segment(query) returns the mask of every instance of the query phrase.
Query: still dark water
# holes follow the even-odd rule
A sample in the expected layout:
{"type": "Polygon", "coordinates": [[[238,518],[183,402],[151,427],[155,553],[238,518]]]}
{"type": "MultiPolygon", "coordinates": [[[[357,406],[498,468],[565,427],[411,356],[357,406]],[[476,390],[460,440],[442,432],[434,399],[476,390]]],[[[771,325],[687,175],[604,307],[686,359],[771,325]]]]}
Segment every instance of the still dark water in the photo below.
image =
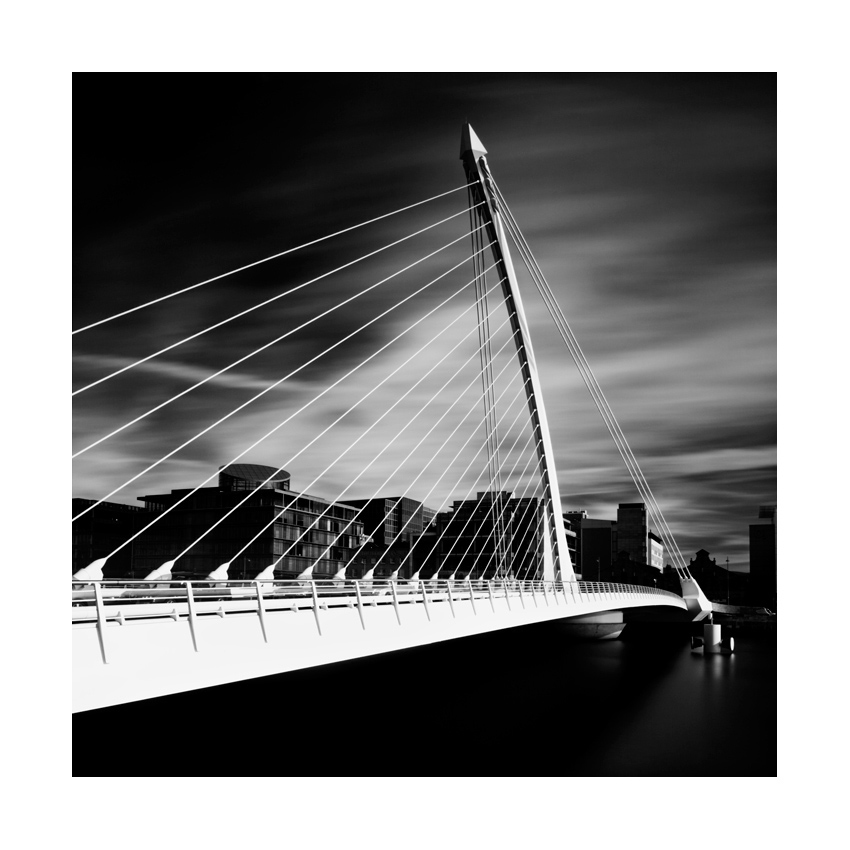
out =
{"type": "Polygon", "coordinates": [[[577,642],[568,638],[555,621],[324,667],[73,715],[73,775],[133,776],[775,776],[777,770],[776,635],[735,633],[735,653],[729,657],[691,654],[688,627],[670,625],[649,630],[629,626],[620,640],[577,642]]]}

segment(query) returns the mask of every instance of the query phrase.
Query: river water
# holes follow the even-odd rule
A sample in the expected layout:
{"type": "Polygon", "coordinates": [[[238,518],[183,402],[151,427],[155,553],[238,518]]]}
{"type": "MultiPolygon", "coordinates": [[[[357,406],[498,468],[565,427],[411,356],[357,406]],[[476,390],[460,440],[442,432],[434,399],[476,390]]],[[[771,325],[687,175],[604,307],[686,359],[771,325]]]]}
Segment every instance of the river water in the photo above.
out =
{"type": "Polygon", "coordinates": [[[732,656],[692,654],[688,628],[671,624],[650,630],[629,626],[619,640],[575,641],[555,621],[323,667],[74,715],[73,775],[364,776],[776,776],[777,724],[776,638],[774,633],[736,633],[732,656]],[[115,750],[97,741],[146,741],[161,755],[148,761],[116,759],[115,750]]]}

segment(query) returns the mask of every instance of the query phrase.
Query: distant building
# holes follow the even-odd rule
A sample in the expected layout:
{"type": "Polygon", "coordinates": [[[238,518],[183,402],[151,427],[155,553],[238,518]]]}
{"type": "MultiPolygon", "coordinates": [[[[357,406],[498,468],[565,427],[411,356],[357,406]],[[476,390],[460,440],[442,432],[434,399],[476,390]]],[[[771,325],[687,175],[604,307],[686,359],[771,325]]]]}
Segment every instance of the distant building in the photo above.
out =
{"type": "Polygon", "coordinates": [[[738,605],[745,604],[748,580],[748,574],[727,571],[726,567],[717,564],[716,559],[710,558],[710,553],[704,549],[700,549],[690,561],[688,569],[708,599],[714,602],[738,605]]]}
{"type": "Polygon", "coordinates": [[[423,533],[426,533],[428,529],[432,526],[435,521],[437,514],[436,510],[423,505],[422,508],[422,517],[423,533]]]}
{"type": "Polygon", "coordinates": [[[351,505],[330,502],[322,497],[291,491],[289,474],[266,466],[239,464],[220,470],[219,486],[192,490],[173,490],[168,494],[147,495],[140,497],[150,512],[161,514],[174,505],[173,510],[154,523],[135,543],[133,576],[142,577],[166,561],[173,559],[208,529],[213,529],[179,559],[173,572],[177,575],[200,579],[225,562],[232,561],[229,578],[252,578],[276,561],[275,578],[294,578],[315,563],[313,574],[317,577],[331,577],[346,565],[363,541],[363,524],[357,520],[357,509],[351,505]],[[227,517],[230,510],[240,504],[248,493],[248,499],[227,517]],[[237,557],[237,553],[252,539],[245,552],[237,557]]]}
{"type": "MultiPolygon", "coordinates": [[[[513,543],[512,572],[517,578],[528,579],[543,579],[544,571],[544,548],[545,508],[542,500],[535,497],[510,498],[509,506],[512,538],[513,543]]],[[[554,549],[556,545],[554,528],[550,532],[552,536],[551,544],[554,549]]]]}
{"type": "Polygon", "coordinates": [[[347,500],[347,504],[354,506],[361,511],[359,519],[363,522],[364,533],[371,538],[373,543],[383,547],[402,545],[409,546],[432,522],[436,512],[427,508],[419,501],[405,497],[382,497],[370,499],[347,500]]]}
{"type": "Polygon", "coordinates": [[[585,518],[582,522],[581,529],[581,573],[584,581],[604,581],[606,575],[610,576],[617,544],[617,522],[608,520],[601,520],[585,518]]]}
{"type": "Polygon", "coordinates": [[[711,601],[725,601],[726,572],[723,568],[718,566],[715,559],[710,558],[710,553],[704,549],[699,549],[696,554],[695,558],[690,559],[688,570],[697,582],[704,593],[711,601]],[[720,597],[721,591],[723,596],[722,600],[720,597]]]}
{"type": "Polygon", "coordinates": [[[776,505],[760,506],[758,518],[764,522],[749,525],[750,571],[750,591],[752,604],[766,606],[775,612],[777,604],[777,538],[776,505]]]}
{"type": "Polygon", "coordinates": [[[452,576],[488,579],[509,576],[522,579],[542,578],[543,571],[542,502],[536,498],[515,498],[508,492],[479,492],[474,500],[454,501],[451,510],[436,515],[435,526],[437,544],[434,566],[439,566],[440,579],[452,576]]]}
{"type": "Polygon", "coordinates": [[[219,489],[235,492],[259,489],[290,490],[290,474],[284,470],[276,470],[270,467],[245,463],[247,464],[234,464],[219,468],[219,489]]]}
{"type": "Polygon", "coordinates": [[[622,503],[618,506],[617,517],[617,552],[626,552],[632,561],[645,564],[650,563],[648,541],[648,532],[646,507],[644,503],[622,503]]]}
{"type": "Polygon", "coordinates": [[[579,573],[580,569],[578,564],[577,553],[577,544],[578,536],[575,530],[573,530],[571,522],[564,516],[563,520],[564,526],[564,532],[571,564],[574,572],[579,573]]]}
{"type": "MultiPolygon", "coordinates": [[[[587,514],[586,510],[567,511],[562,516],[575,536],[574,541],[574,549],[570,548],[570,553],[573,558],[573,568],[576,573],[581,574],[582,570],[581,535],[582,521],[587,518],[587,514]]],[[[568,546],[570,545],[568,537],[568,546]]]]}
{"type": "Polygon", "coordinates": [[[658,569],[650,565],[632,560],[625,551],[621,550],[614,560],[609,571],[603,574],[603,581],[653,587],[663,587],[662,576],[658,569]]]}
{"type": "Polygon", "coordinates": [[[649,558],[648,562],[650,566],[658,570],[663,571],[664,567],[664,549],[662,539],[650,531],[648,535],[649,558]]]}
{"type": "MultiPolygon", "coordinates": [[[[95,560],[109,556],[120,546],[129,540],[151,520],[151,515],[140,506],[106,502],[98,503],[94,500],[74,498],[72,502],[72,516],[80,516],[72,524],[72,574],[85,567],[95,560]]],[[[133,541],[109,558],[104,568],[104,578],[126,577],[131,571],[135,545],[133,541]]]]}
{"type": "Polygon", "coordinates": [[[681,583],[678,572],[671,564],[666,564],[658,581],[657,587],[677,594],[682,595],[681,583]]]}
{"type": "Polygon", "coordinates": [[[374,577],[381,578],[388,577],[395,573],[400,578],[410,578],[422,564],[431,546],[422,539],[433,523],[436,512],[416,500],[405,497],[381,497],[370,499],[350,500],[346,502],[360,511],[358,519],[363,523],[364,534],[368,539],[366,545],[356,553],[346,572],[348,578],[360,578],[372,569],[374,577]]]}
{"type": "Polygon", "coordinates": [[[563,516],[576,534],[574,567],[584,580],[601,581],[611,580],[615,561],[622,560],[619,553],[625,553],[625,560],[637,565],[648,565],[662,574],[664,569],[664,549],[661,538],[648,529],[645,503],[621,503],[618,508],[616,521],[589,518],[585,510],[564,512],[563,516]]]}
{"type": "Polygon", "coordinates": [[[412,551],[410,546],[406,544],[387,547],[368,542],[355,552],[346,570],[346,579],[361,579],[372,569],[374,578],[389,578],[394,574],[400,579],[410,578],[415,571],[415,564],[418,558],[424,557],[425,551],[416,549],[412,551]]]}

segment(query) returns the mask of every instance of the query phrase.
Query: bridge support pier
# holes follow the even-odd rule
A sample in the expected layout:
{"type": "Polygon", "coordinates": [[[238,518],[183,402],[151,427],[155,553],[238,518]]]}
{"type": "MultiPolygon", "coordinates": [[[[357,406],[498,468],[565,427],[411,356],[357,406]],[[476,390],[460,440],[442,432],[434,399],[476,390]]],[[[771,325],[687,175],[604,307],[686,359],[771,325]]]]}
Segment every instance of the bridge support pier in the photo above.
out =
{"type": "Polygon", "coordinates": [[[701,651],[705,654],[731,654],[734,650],[734,639],[730,637],[725,639],[722,638],[722,629],[719,624],[707,623],[703,625],[703,639],[692,638],[691,643],[692,651],[701,651]]]}

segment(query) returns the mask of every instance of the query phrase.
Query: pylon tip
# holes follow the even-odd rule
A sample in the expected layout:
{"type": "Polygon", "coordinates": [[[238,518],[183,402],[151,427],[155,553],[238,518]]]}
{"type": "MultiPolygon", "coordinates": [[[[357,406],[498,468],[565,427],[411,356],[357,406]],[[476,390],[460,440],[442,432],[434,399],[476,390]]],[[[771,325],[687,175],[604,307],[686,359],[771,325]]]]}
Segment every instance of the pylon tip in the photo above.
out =
{"type": "Polygon", "coordinates": [[[470,151],[477,155],[487,154],[487,150],[483,145],[472,128],[470,123],[466,122],[463,127],[460,150],[460,158],[462,159],[467,152],[470,151]]]}

